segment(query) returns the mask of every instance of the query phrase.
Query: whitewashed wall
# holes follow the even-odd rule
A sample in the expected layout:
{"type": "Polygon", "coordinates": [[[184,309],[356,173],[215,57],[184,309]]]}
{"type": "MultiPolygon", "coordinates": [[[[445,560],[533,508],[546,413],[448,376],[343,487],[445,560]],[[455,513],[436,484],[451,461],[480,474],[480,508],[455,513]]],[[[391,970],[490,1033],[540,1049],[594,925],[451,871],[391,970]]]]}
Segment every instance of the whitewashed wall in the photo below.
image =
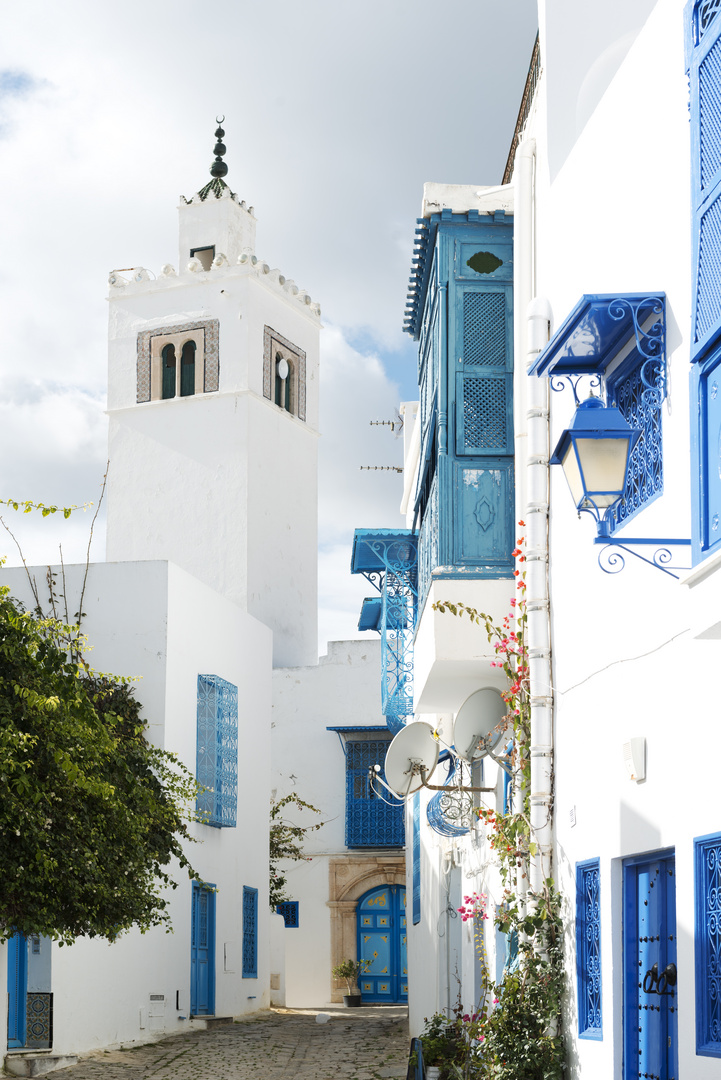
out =
{"type": "MultiPolygon", "coordinates": [[[[198,824],[190,829],[200,843],[189,845],[188,858],[206,881],[216,885],[216,1015],[241,1015],[269,1005],[267,818],[269,791],[269,733],[271,698],[271,631],[177,567],[164,562],[91,564],[83,608],[88,614],[82,626],[94,648],[89,657],[96,670],[140,677],[135,694],[143,704],[150,741],[175,752],[194,774],[196,765],[197,674],[215,674],[239,686],[239,750],[238,827],[218,830],[198,824]],[[258,979],[241,978],[242,885],[258,888],[258,979]]],[[[189,1021],[191,885],[184,872],[177,871],[178,888],[169,895],[174,934],[155,929],[144,935],[132,931],[112,946],[105,941],[81,939],[70,948],[53,947],[54,1049],[57,1053],[82,1051],[120,1043],[129,1043],[203,1026],[204,1020],[189,1021]],[[164,1015],[153,1016],[150,999],[150,994],[164,994],[164,1015]]],[[[3,570],[0,580],[29,605],[29,587],[23,569],[3,570]]],[[[65,567],[69,610],[76,611],[84,566],[65,567]]],[[[41,582],[45,568],[30,568],[41,582]]]]}
{"type": "MultiPolygon", "coordinates": [[[[680,1074],[704,1080],[718,1074],[716,1061],[695,1055],[692,842],[694,837],[721,829],[721,820],[711,772],[721,750],[717,704],[697,692],[699,673],[714,671],[719,661],[717,642],[693,636],[716,617],[698,618],[714,587],[712,575],[693,590],[628,556],[624,572],[610,577],[599,569],[591,519],[577,520],[562,474],[552,471],[551,571],[556,739],[556,874],[565,892],[569,920],[569,1009],[566,1026],[571,1042],[571,1076],[620,1076],[622,1056],[622,954],[621,859],[671,846],[676,853],[680,1074]],[[576,861],[600,857],[604,1040],[576,1040],[575,968],[573,932],[576,861]],[[636,735],[647,739],[647,780],[639,785],[625,778],[622,743],[636,735]]],[[[690,165],[688,95],[683,53],[683,3],[679,0],[626,4],[616,23],[604,9],[615,40],[597,40],[567,14],[567,4],[549,0],[541,5],[541,50],[547,72],[541,84],[533,134],[537,143],[537,292],[549,299],[558,326],[583,293],[666,292],[669,395],[663,407],[664,495],[627,525],[618,536],[690,537],[689,342],[691,292],[690,165]],[[559,103],[565,95],[569,107],[585,108],[581,92],[563,63],[581,41],[588,72],[606,67],[605,89],[559,155],[559,103]],[[621,59],[614,74],[608,70],[609,48],[621,59]]],[[[569,391],[552,395],[552,447],[574,412],[569,391]]]]}
{"type": "Polygon", "coordinates": [[[370,640],[328,642],[328,653],[315,665],[273,671],[272,769],[272,788],[277,799],[293,792],[322,811],[320,817],[288,808],[287,818],[303,825],[323,820],[323,828],[308,835],[303,847],[310,861],[285,864],[289,896],[299,902],[299,929],[285,929],[286,953],[286,1003],[291,1007],[306,1007],[329,1003],[331,990],[331,961],[329,891],[329,860],[349,854],[345,844],[345,758],[338,734],[325,730],[329,726],[373,726],[386,724],[380,710],[380,641],[370,640]]]}

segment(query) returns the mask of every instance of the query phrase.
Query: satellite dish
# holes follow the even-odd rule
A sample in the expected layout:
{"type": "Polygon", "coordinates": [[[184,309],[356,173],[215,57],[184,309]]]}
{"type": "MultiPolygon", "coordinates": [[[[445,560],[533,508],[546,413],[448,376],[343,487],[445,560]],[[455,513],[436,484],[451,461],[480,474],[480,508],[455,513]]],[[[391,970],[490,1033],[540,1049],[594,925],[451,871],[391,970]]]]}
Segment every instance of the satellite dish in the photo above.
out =
{"type": "Polygon", "coordinates": [[[438,743],[433,736],[433,728],[426,722],[418,721],[407,725],[394,737],[387,750],[384,768],[387,784],[399,797],[404,797],[420,789],[423,785],[423,779],[428,780],[434,771],[438,761],[439,753],[438,743]]]}
{"type": "Polygon", "coordinates": [[[506,704],[498,690],[488,687],[474,692],[464,702],[457,713],[454,726],[453,737],[456,752],[463,760],[470,761],[483,757],[492,752],[503,736],[503,730],[497,730],[508,710],[506,704]]]}

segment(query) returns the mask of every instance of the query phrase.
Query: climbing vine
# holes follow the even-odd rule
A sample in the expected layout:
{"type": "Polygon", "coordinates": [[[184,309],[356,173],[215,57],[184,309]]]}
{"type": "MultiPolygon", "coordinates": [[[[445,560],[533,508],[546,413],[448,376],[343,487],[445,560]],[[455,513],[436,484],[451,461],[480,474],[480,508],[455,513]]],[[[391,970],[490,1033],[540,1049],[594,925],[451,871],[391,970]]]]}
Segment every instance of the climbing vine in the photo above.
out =
{"type": "MultiPolygon", "coordinates": [[[[489,615],[460,603],[439,602],[433,608],[467,618],[484,629],[496,655],[491,665],[504,671],[508,684],[502,695],[508,709],[503,722],[513,740],[508,763],[512,774],[513,802],[500,813],[483,805],[475,811],[488,830],[487,839],[499,867],[503,890],[503,902],[497,909],[495,925],[517,953],[513,962],[507,965],[500,983],[489,986],[487,964],[482,963],[485,984],[477,1011],[470,1017],[456,1015],[450,1023],[464,1030],[465,1041],[479,1052],[466,1054],[466,1062],[474,1067],[463,1070],[456,1065],[448,1070],[448,1076],[492,1080],[560,1080],[565,1070],[565,1046],[560,1032],[562,995],[564,988],[563,935],[560,895],[549,872],[544,873],[542,887],[534,892],[529,888],[531,860],[539,856],[530,819],[530,764],[531,712],[527,633],[525,536],[519,537],[515,550],[517,590],[511,601],[511,611],[498,627],[489,615]]],[[[476,947],[482,949],[482,934],[476,932],[476,947]]],[[[468,903],[459,912],[467,918],[468,903]]]]}
{"type": "Polygon", "coordinates": [[[320,810],[303,800],[294,792],[278,800],[271,800],[270,821],[270,841],[269,860],[270,870],[269,899],[271,910],[275,910],[278,904],[291,899],[286,890],[287,878],[278,865],[282,860],[299,861],[308,859],[303,852],[302,843],[307,834],[322,828],[323,822],[301,826],[286,820],[283,816],[283,810],[291,804],[298,809],[320,814],[320,810]]]}

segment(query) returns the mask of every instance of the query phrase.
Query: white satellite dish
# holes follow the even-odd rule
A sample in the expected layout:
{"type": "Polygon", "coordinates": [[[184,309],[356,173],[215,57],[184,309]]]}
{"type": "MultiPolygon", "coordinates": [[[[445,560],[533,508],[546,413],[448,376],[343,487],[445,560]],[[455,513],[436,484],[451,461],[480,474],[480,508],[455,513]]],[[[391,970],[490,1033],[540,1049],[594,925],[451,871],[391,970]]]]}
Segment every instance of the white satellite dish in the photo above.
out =
{"type": "Polygon", "coordinates": [[[453,733],[453,740],[456,752],[463,760],[470,761],[483,757],[492,752],[503,736],[503,730],[497,730],[508,710],[498,690],[488,687],[474,692],[462,704],[456,716],[453,733]]]}
{"type": "Polygon", "coordinates": [[[384,769],[388,786],[401,798],[419,790],[423,785],[424,780],[428,780],[434,771],[438,761],[439,753],[438,741],[433,737],[433,728],[427,723],[419,721],[411,723],[402,729],[393,739],[389,745],[385,760],[384,769]]]}

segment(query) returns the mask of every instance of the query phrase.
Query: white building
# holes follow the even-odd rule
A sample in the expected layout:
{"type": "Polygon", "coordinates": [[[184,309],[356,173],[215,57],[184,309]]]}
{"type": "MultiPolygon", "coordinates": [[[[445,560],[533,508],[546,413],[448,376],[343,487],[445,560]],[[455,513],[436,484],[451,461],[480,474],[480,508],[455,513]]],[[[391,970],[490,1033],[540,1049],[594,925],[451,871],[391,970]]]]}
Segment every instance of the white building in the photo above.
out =
{"type": "MultiPolygon", "coordinates": [[[[8,948],[8,1066],[17,1072],[39,1067],[26,1056],[45,1056],[42,1069],[63,1061],[63,1055],[175,1033],[267,1007],[270,1001],[270,923],[268,900],[268,826],[273,665],[312,665],[317,658],[316,567],[319,306],[302,290],[255,255],[255,217],[224,182],[222,131],[218,130],[211,183],[180,206],[179,269],[166,265],[157,277],[143,268],[110,276],[108,411],[110,470],[108,488],[107,562],[89,565],[82,626],[94,648],[90,660],[97,670],[141,678],[137,689],[152,742],[174,752],[211,792],[199,798],[211,822],[191,827],[198,841],[188,856],[209,887],[202,888],[182,877],[169,900],[174,934],[130,932],[115,944],[83,940],[60,950],[46,940],[16,937],[8,948]]],[[[69,611],[77,611],[85,567],[64,567],[69,611]]],[[[16,597],[33,606],[24,570],[3,570],[2,579],[16,597]]],[[[46,568],[30,568],[43,593],[46,568]]]]}
{"type": "MultiPolygon", "coordinates": [[[[716,0],[634,0],[590,7],[540,0],[539,39],[519,120],[520,144],[500,189],[426,185],[407,322],[419,342],[420,414],[416,441],[408,447],[407,465],[418,479],[406,508],[418,534],[418,615],[415,629],[414,718],[439,723],[442,738],[451,741],[453,715],[472,691],[494,683],[484,632],[430,609],[432,599],[458,600],[502,618],[512,591],[514,522],[525,521],[532,707],[531,813],[544,862],[535,860],[531,886],[548,862],[564,898],[568,990],[563,1025],[571,1077],[716,1077],[721,1056],[719,879],[721,818],[712,772],[721,748],[713,679],[717,661],[719,533],[719,362],[721,287],[718,216],[721,15],[716,0]],[[570,505],[567,481],[548,460],[574,414],[574,385],[581,401],[591,390],[640,432],[621,499],[610,512],[598,494],[600,531],[570,505]],[[503,219],[514,240],[502,247],[503,219]]],[[[435,1009],[451,1007],[460,981],[464,1003],[472,1003],[476,982],[469,929],[452,916],[462,893],[483,889],[499,904],[498,884],[481,829],[443,837],[422,812],[431,792],[412,797],[406,828],[420,839],[408,866],[418,905],[409,930],[411,1032],[435,1009]]],[[[486,761],[484,804],[503,809],[503,780],[486,761]]],[[[504,941],[486,938],[491,974],[503,974],[504,941]]]]}

